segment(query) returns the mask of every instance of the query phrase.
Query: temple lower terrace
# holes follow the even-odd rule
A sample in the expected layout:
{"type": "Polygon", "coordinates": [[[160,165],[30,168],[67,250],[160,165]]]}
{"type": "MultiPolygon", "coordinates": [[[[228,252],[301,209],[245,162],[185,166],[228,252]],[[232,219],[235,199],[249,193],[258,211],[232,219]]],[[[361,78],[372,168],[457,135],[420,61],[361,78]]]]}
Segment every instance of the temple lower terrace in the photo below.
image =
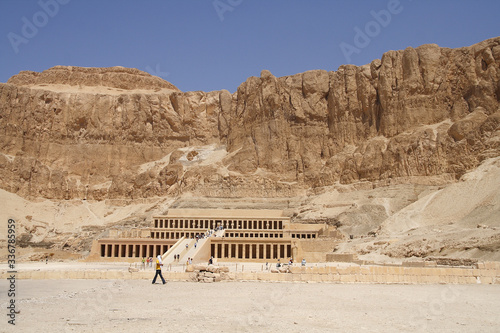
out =
{"type": "Polygon", "coordinates": [[[124,232],[110,231],[109,237],[95,241],[89,259],[103,261],[121,259],[135,261],[139,258],[161,255],[166,262],[185,262],[190,258],[195,262],[207,261],[211,257],[225,261],[248,261],[261,262],[278,259],[287,259],[291,258],[295,261],[304,259],[308,261],[325,262],[341,235],[336,229],[325,224],[307,224],[291,223],[290,217],[284,216],[282,210],[237,210],[215,209],[170,209],[165,216],[154,216],[151,228],[124,232]]]}

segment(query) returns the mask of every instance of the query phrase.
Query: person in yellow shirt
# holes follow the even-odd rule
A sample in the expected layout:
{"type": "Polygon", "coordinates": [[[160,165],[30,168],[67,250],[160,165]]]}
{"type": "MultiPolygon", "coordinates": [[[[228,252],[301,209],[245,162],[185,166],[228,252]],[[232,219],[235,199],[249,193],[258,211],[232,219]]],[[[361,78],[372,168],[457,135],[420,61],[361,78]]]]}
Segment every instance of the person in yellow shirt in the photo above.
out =
{"type": "Polygon", "coordinates": [[[161,268],[163,266],[162,262],[161,257],[160,255],[157,256],[156,265],[156,273],[154,279],[153,278],[152,284],[155,284],[156,282],[157,277],[160,276],[164,285],[166,282],[162,275],[161,268]]]}

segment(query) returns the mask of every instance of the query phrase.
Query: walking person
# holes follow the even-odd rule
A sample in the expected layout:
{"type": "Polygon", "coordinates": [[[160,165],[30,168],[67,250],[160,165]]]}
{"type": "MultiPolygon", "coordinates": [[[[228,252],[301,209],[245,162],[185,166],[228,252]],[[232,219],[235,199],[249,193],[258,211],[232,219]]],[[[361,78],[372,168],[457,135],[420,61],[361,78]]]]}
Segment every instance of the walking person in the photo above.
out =
{"type": "Polygon", "coordinates": [[[161,268],[163,265],[160,254],[159,256],[158,254],[156,262],[156,273],[152,282],[152,284],[155,284],[156,282],[157,277],[160,276],[164,285],[166,282],[162,275],[161,268]]]}

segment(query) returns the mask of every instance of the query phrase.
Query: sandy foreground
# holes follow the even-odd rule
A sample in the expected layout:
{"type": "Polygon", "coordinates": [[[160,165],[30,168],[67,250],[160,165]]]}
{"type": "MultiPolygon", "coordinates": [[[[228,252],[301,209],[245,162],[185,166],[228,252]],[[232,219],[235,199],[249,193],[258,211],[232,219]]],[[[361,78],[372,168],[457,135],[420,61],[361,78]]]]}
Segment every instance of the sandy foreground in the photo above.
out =
{"type": "MultiPolygon", "coordinates": [[[[500,285],[394,285],[360,284],[274,283],[256,282],[224,282],[208,284],[184,282],[172,282],[151,284],[151,280],[16,280],[16,307],[20,313],[16,315],[16,326],[9,325],[4,314],[0,327],[0,332],[78,332],[295,332],[500,332],[500,285]]],[[[6,314],[8,281],[2,279],[0,286],[2,292],[1,307],[6,314]]]]}

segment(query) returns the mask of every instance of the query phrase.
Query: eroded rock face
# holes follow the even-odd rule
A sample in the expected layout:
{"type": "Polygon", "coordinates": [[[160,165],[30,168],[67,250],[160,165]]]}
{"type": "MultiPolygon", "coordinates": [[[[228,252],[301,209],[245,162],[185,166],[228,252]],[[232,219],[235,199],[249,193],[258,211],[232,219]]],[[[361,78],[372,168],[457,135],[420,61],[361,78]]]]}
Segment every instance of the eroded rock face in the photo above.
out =
{"type": "Polygon", "coordinates": [[[58,84],[73,86],[98,87],[105,87],[122,89],[126,90],[143,89],[151,90],[164,88],[179,91],[174,85],[158,77],[153,76],[137,69],[120,67],[98,68],[88,68],[68,66],[56,66],[41,73],[30,71],[23,71],[9,79],[8,83],[20,86],[38,86],[58,84]]]}
{"type": "Polygon", "coordinates": [[[164,195],[173,179],[159,179],[159,171],[144,173],[137,169],[141,164],[160,159],[178,148],[195,145],[216,143],[220,141],[219,134],[220,92],[193,92],[183,93],[166,81],[135,69],[85,69],[56,67],[43,73],[23,73],[10,79],[8,84],[0,84],[1,139],[0,172],[2,176],[2,188],[21,195],[63,199],[76,198],[98,199],[127,197],[131,198],[164,195]],[[78,77],[82,78],[78,87],[74,87],[78,77]]]}
{"type": "Polygon", "coordinates": [[[240,172],[250,172],[262,167],[288,180],[304,182],[311,186],[329,185],[339,181],[346,183],[362,180],[374,180],[398,177],[451,173],[457,177],[478,164],[485,152],[497,154],[498,127],[490,126],[488,132],[479,131],[484,122],[490,123],[499,109],[500,51],[500,39],[496,38],[470,47],[452,50],[430,45],[385,53],[381,60],[374,60],[371,64],[359,67],[350,65],[341,66],[337,72],[314,71],[276,79],[267,71],[263,71],[260,78],[250,78],[238,88],[232,112],[228,146],[229,151],[237,151],[234,159],[246,163],[234,163],[229,167],[240,172]]]}
{"type": "Polygon", "coordinates": [[[346,65],[333,72],[315,70],[278,79],[265,69],[259,77],[250,77],[231,95],[228,91],[200,92],[181,92],[170,83],[137,70],[118,67],[102,68],[55,67],[42,73],[21,72],[0,87],[0,187],[20,195],[61,199],[82,198],[102,200],[108,198],[136,198],[178,194],[184,191],[210,196],[290,196],[299,191],[341,182],[373,181],[413,176],[451,175],[456,178],[480,163],[484,158],[498,156],[500,151],[500,38],[494,38],[469,47],[449,49],[428,45],[385,53],[382,58],[360,67],[346,65]]]}

